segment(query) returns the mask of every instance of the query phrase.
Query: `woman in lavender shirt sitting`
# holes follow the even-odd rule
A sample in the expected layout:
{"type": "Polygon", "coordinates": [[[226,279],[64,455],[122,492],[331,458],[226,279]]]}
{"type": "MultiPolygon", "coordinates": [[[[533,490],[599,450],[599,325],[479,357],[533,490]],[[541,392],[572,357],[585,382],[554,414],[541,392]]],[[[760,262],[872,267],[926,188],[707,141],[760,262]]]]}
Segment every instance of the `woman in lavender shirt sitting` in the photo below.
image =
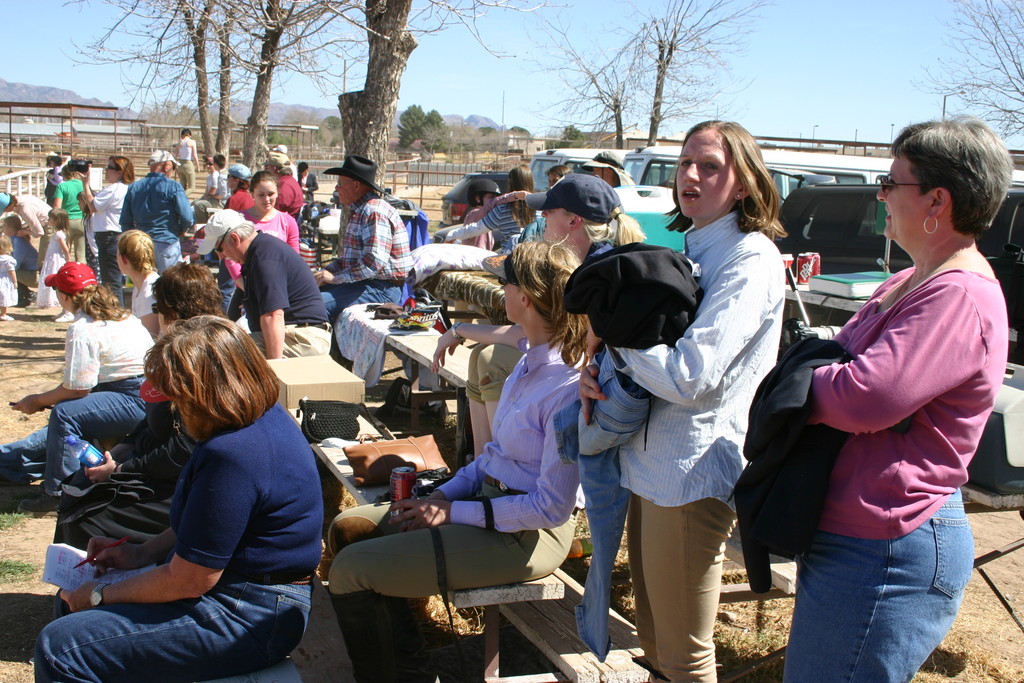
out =
{"type": "Polygon", "coordinates": [[[892,276],[835,337],[854,360],[817,369],[813,375],[811,421],[852,433],[838,454],[812,548],[799,559],[798,587],[785,671],[785,681],[909,681],[951,627],[972,571],[974,542],[959,493],[1005,372],[1009,329],[1002,290],[974,240],[990,225],[1010,185],[1012,164],[1005,146],[992,130],[977,119],[966,118],[909,125],[894,141],[890,175],[880,178],[878,197],[887,209],[885,234],[906,250],[915,265],[892,276]]]}
{"type": "Polygon", "coordinates": [[[561,461],[555,446],[554,415],[577,396],[578,371],[574,367],[582,356],[585,339],[584,318],[566,313],[562,304],[564,285],[579,263],[575,255],[563,246],[542,242],[518,244],[509,256],[490,257],[486,266],[503,282],[507,315],[517,326],[458,325],[440,338],[434,364],[465,339],[519,346],[525,353],[506,382],[494,420],[493,438],[481,454],[428,498],[360,507],[340,514],[328,532],[328,545],[338,553],[330,570],[330,591],[357,681],[435,681],[427,671],[422,642],[405,598],[425,597],[440,592],[431,527],[437,527],[443,541],[448,589],[463,589],[537,579],[553,572],[567,555],[574,532],[573,511],[582,504],[577,467],[561,461]]]}

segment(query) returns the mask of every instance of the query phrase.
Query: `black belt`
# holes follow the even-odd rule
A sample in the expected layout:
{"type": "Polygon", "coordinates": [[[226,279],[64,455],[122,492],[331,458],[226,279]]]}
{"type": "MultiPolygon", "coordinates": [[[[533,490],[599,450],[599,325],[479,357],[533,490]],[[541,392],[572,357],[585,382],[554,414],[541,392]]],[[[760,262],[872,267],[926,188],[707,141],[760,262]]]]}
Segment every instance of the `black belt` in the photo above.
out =
{"type": "Polygon", "coordinates": [[[330,323],[325,322],[308,322],[304,323],[293,323],[290,325],[297,328],[301,328],[314,327],[329,330],[331,329],[330,323]]]}
{"type": "Polygon", "coordinates": [[[233,572],[250,583],[254,583],[264,585],[277,585],[281,584],[304,585],[309,585],[312,578],[312,574],[307,572],[303,573],[294,572],[290,573],[271,573],[260,575],[250,575],[239,572],[233,572]]]}
{"type": "Polygon", "coordinates": [[[510,488],[504,483],[488,475],[484,478],[484,482],[496,488],[509,495],[526,495],[527,492],[510,488]]]}

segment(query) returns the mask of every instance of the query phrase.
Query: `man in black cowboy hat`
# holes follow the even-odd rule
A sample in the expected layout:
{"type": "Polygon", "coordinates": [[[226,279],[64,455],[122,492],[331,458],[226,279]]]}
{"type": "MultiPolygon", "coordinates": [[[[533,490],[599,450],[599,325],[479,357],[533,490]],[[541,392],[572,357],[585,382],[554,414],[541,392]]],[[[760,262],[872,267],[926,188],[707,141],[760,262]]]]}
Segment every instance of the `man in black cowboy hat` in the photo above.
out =
{"type": "Polygon", "coordinates": [[[362,155],[347,155],[341,167],[328,168],[323,174],[339,176],[336,187],[339,203],[350,207],[349,218],[337,259],[315,274],[331,323],[335,322],[342,309],[358,303],[401,303],[402,285],[411,265],[407,230],[395,209],[380,197],[385,192],[376,183],[377,164],[362,155]]]}

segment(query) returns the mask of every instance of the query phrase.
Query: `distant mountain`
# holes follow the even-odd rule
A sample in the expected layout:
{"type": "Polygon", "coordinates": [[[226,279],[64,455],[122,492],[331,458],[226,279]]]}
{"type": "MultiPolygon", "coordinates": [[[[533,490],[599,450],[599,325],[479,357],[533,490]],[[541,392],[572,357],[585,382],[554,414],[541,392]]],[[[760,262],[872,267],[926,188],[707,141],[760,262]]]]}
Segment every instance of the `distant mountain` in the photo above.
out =
{"type": "MultiPolygon", "coordinates": [[[[13,83],[0,79],[0,101],[57,103],[66,104],[79,104],[101,106],[117,106],[112,103],[93,98],[86,98],[70,90],[58,88],[20,83],[13,83]]],[[[272,124],[280,124],[284,123],[318,125],[327,117],[340,115],[337,108],[327,108],[304,105],[271,102],[268,121],[272,124]]],[[[476,114],[465,117],[458,115],[443,115],[445,122],[450,126],[464,125],[475,128],[490,127],[501,131],[501,126],[490,118],[476,114]]],[[[236,123],[244,124],[248,118],[251,106],[247,102],[233,104],[231,114],[236,123]]],[[[118,115],[127,118],[139,118],[140,114],[129,109],[118,109],[118,115]]],[[[113,116],[102,112],[96,112],[98,116],[113,116]]],[[[398,117],[403,112],[397,112],[396,123],[398,117]]],[[[215,106],[210,113],[215,115],[215,106]]],[[[25,111],[29,114],[36,113],[25,111]]]]}
{"type": "Polygon", "coordinates": [[[487,117],[473,114],[467,117],[459,115],[442,115],[445,122],[449,127],[467,126],[475,128],[490,127],[496,130],[502,130],[502,127],[491,119],[487,117]]]}
{"type": "MultiPolygon", "coordinates": [[[[93,98],[83,97],[72,91],[65,89],[19,83],[13,83],[0,79],[0,100],[14,102],[32,102],[70,104],[77,104],[114,107],[113,103],[93,98]]],[[[130,109],[118,109],[118,116],[132,118],[138,115],[130,109]]],[[[102,117],[113,117],[113,113],[95,112],[94,115],[102,117]]]]}

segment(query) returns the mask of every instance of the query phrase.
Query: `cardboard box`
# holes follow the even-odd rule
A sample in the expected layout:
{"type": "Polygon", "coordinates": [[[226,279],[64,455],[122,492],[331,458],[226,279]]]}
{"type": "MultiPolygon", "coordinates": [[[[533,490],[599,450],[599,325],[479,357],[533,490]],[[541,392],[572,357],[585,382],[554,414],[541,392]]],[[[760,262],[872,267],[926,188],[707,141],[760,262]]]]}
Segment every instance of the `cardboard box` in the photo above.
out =
{"type": "Polygon", "coordinates": [[[363,403],[365,395],[364,381],[339,365],[329,356],[321,356],[292,358],[268,361],[280,380],[280,388],[279,403],[287,409],[293,411],[298,408],[298,401],[305,397],[316,400],[339,400],[354,403],[363,403]]]}

